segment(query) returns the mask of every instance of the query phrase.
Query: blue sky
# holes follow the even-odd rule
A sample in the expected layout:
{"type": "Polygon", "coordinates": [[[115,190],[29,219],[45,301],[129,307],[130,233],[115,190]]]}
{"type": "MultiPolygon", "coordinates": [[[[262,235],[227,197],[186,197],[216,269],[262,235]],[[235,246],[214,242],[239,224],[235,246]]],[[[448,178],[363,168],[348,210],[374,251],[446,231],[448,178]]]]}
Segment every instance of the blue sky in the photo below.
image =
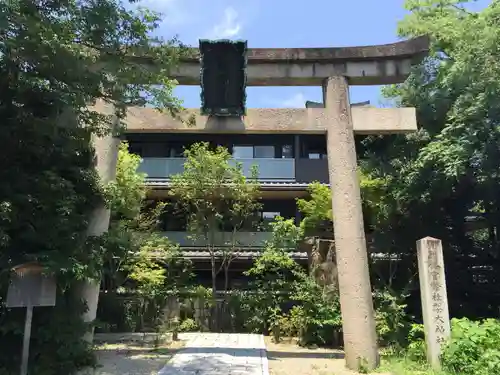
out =
{"type": "MultiPolygon", "coordinates": [[[[391,43],[398,40],[396,33],[398,21],[404,17],[403,0],[275,0],[144,0],[140,4],[162,13],[165,18],[159,30],[160,35],[167,37],[177,35],[182,42],[197,47],[199,38],[208,38],[247,39],[249,47],[335,47],[391,43]]],[[[303,107],[306,100],[321,101],[321,89],[317,87],[248,87],[247,92],[247,108],[260,107],[264,108],[303,107]]],[[[351,102],[370,100],[374,106],[383,106],[383,100],[380,96],[380,86],[357,86],[351,88],[351,102]]],[[[200,106],[199,93],[201,89],[197,86],[178,86],[174,94],[184,101],[184,106],[188,108],[200,106]]],[[[490,1],[480,0],[470,8],[478,9],[490,3],[490,1]]]]}

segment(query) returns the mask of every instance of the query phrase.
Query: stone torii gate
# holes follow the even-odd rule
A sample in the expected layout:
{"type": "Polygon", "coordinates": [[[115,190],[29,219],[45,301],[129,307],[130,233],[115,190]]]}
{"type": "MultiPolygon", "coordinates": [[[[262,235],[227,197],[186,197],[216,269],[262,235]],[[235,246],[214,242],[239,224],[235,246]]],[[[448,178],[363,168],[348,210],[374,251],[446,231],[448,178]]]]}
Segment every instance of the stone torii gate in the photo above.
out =
{"type": "MultiPolygon", "coordinates": [[[[329,176],[332,193],[333,219],[342,316],[346,364],[348,368],[358,370],[361,365],[373,370],[379,363],[369,271],[354,139],[354,134],[388,134],[413,132],[417,130],[415,108],[392,108],[352,107],[349,98],[349,85],[376,85],[401,83],[408,77],[412,65],[418,63],[428,52],[429,42],[426,37],[385,45],[337,48],[298,48],[286,49],[266,48],[248,49],[247,54],[247,86],[322,86],[324,108],[290,109],[248,109],[245,117],[229,117],[201,116],[198,110],[189,110],[196,118],[195,125],[188,127],[180,121],[146,108],[131,108],[126,119],[129,130],[175,132],[274,133],[278,132],[327,134],[327,145],[329,176]]],[[[200,53],[194,48],[172,76],[181,85],[200,85],[200,53]]]]}
{"type": "MultiPolygon", "coordinates": [[[[385,45],[337,48],[249,49],[247,53],[247,86],[321,86],[323,90],[323,106],[301,109],[249,109],[244,117],[228,117],[202,116],[198,110],[187,110],[195,116],[195,124],[187,125],[181,121],[149,108],[129,108],[126,120],[128,130],[146,132],[173,132],[274,133],[278,132],[291,133],[327,134],[327,145],[329,176],[332,193],[332,207],[334,214],[334,229],[346,364],[348,368],[358,371],[361,365],[370,370],[376,368],[379,363],[369,271],[354,139],[354,134],[388,134],[412,132],[417,130],[415,108],[379,108],[351,106],[349,98],[349,85],[376,85],[400,83],[408,77],[412,65],[418,63],[427,54],[429,44],[426,36],[406,41],[385,45]]],[[[184,59],[172,76],[181,85],[200,85],[200,69],[199,50],[193,49],[188,58],[184,59]]],[[[98,300],[87,299],[91,304],[87,320],[93,320],[98,300]]],[[[94,109],[107,112],[111,109],[98,103],[94,109]]]]}

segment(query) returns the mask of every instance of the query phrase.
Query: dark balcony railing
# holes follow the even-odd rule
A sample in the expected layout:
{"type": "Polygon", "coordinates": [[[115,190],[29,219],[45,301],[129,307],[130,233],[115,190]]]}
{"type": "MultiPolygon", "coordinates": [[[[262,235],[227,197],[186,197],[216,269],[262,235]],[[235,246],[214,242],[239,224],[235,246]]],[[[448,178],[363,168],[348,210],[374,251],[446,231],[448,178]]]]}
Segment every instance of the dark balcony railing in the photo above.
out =
{"type": "Polygon", "coordinates": [[[328,163],[327,159],[302,159],[295,159],[296,173],[296,182],[309,183],[315,181],[323,183],[329,183],[328,167],[328,163]]]}
{"type": "MultiPolygon", "coordinates": [[[[251,169],[254,164],[258,169],[258,175],[260,180],[272,180],[295,181],[295,159],[284,159],[264,158],[262,159],[234,159],[234,163],[238,162],[242,164],[243,173],[248,177],[251,177],[251,169]]],[[[139,171],[147,174],[148,178],[168,178],[173,175],[183,172],[184,158],[166,158],[144,157],[140,166],[139,171]]]]}
{"type": "MultiPolygon", "coordinates": [[[[232,246],[232,242],[233,240],[236,247],[249,248],[259,248],[263,247],[266,241],[270,240],[272,236],[272,232],[238,232],[233,237],[231,232],[217,232],[214,236],[214,245],[222,247],[228,247],[232,246]]],[[[169,232],[164,232],[164,234],[172,243],[177,244],[181,247],[205,247],[207,241],[203,238],[194,238],[187,232],[171,231],[169,232]]]]}

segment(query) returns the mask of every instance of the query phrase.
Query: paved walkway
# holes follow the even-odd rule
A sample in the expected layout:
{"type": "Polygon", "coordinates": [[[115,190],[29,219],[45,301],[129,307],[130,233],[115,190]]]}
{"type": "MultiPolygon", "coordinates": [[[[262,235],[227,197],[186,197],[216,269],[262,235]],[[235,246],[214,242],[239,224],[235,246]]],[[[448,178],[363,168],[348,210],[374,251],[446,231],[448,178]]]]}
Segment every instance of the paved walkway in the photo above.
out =
{"type": "Polygon", "coordinates": [[[157,375],[160,375],[268,375],[268,364],[263,335],[251,334],[230,334],[198,333],[189,338],[184,348],[172,358],[169,362],[157,375]]]}

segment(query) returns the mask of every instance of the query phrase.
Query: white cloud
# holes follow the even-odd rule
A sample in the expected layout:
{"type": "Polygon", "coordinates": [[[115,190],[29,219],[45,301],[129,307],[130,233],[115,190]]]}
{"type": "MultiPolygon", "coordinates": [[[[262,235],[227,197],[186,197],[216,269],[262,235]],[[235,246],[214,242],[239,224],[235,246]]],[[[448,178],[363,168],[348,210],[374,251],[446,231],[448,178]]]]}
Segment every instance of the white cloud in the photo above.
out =
{"type": "Polygon", "coordinates": [[[227,7],[224,11],[224,15],[222,20],[214,26],[210,32],[209,31],[208,39],[228,39],[236,37],[240,34],[242,27],[239,17],[238,12],[232,7],[227,7]]]}
{"type": "Polygon", "coordinates": [[[178,26],[183,24],[187,22],[189,18],[184,8],[179,0],[141,0],[138,4],[147,8],[155,11],[161,13],[163,19],[162,23],[168,24],[170,26],[178,26]]]}
{"type": "Polygon", "coordinates": [[[281,107],[286,108],[305,108],[305,104],[307,100],[305,96],[302,92],[298,92],[288,98],[282,100],[278,100],[274,101],[281,107]]]}

